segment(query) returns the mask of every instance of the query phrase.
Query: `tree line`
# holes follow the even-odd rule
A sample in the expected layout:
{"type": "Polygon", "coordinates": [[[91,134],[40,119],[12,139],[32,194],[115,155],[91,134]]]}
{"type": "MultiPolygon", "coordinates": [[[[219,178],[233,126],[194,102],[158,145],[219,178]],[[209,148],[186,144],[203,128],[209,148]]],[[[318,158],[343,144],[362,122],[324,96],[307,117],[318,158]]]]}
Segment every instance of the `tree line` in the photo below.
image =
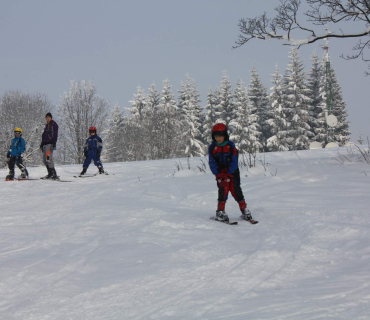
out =
{"type": "Polygon", "coordinates": [[[154,83],[150,86],[148,94],[139,86],[130,106],[125,114],[118,105],[112,110],[107,131],[108,142],[106,155],[107,161],[120,161],[143,160],[201,156],[207,154],[207,147],[211,141],[211,129],[216,122],[223,122],[229,127],[230,138],[241,152],[249,153],[275,151],[301,150],[308,149],[311,142],[317,141],[324,147],[330,140],[342,146],[350,140],[349,122],[347,118],[346,104],[343,99],[341,88],[334,70],[331,66],[333,113],[338,118],[338,124],[330,135],[325,117],[326,105],[326,86],[325,61],[315,53],[311,57],[312,63],[309,72],[305,72],[303,63],[297,48],[293,47],[290,53],[289,62],[284,74],[282,76],[277,65],[272,75],[270,93],[263,84],[255,67],[252,67],[250,82],[247,86],[239,79],[234,90],[225,70],[220,86],[214,89],[209,88],[205,106],[202,108],[195,80],[188,75],[186,81],[182,83],[176,101],[169,80],[164,81],[162,90],[159,94],[154,83]]]}
{"type": "MultiPolygon", "coordinates": [[[[24,160],[30,165],[41,164],[41,155],[38,148],[43,127],[45,113],[52,110],[58,113],[54,118],[59,123],[60,133],[56,155],[57,161],[64,164],[83,162],[83,144],[88,135],[88,128],[93,125],[97,127],[104,141],[103,160],[110,162],[161,159],[201,156],[207,154],[207,147],[211,140],[211,128],[217,122],[223,122],[228,126],[231,138],[241,152],[249,153],[275,151],[301,150],[308,149],[310,142],[316,141],[324,145],[329,142],[328,130],[325,119],[326,99],[326,89],[325,64],[315,52],[311,58],[312,62],[310,70],[306,72],[297,48],[293,47],[290,53],[289,62],[283,75],[277,65],[272,76],[272,86],[269,91],[263,84],[257,71],[253,65],[249,84],[245,85],[241,78],[238,82],[233,89],[228,74],[224,71],[220,86],[208,91],[206,102],[202,105],[195,80],[188,75],[176,98],[169,80],[163,80],[163,89],[159,93],[155,84],[151,85],[147,94],[140,86],[130,102],[131,106],[123,109],[117,104],[111,111],[109,101],[99,95],[93,82],[84,80],[80,82],[71,81],[69,91],[64,93],[58,106],[54,106],[44,94],[32,94],[15,91],[6,92],[2,97],[0,103],[0,158],[5,164],[5,156],[15,127],[22,127],[27,145],[27,149],[24,160]]],[[[338,124],[329,138],[342,146],[349,141],[350,135],[346,107],[333,67],[331,71],[332,79],[333,113],[338,119],[338,124]]]]}

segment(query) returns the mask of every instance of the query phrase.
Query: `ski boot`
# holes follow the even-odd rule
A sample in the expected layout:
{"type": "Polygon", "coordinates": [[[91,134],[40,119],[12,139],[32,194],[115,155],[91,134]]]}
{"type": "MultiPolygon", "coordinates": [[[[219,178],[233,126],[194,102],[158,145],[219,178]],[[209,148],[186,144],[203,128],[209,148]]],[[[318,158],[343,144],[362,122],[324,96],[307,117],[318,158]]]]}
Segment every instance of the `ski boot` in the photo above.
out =
{"type": "Polygon", "coordinates": [[[252,224],[256,224],[259,222],[255,220],[254,220],[251,215],[251,213],[248,209],[244,209],[240,211],[242,212],[241,218],[251,223],[252,224]]]}
{"type": "Polygon", "coordinates": [[[51,169],[52,175],[50,178],[52,180],[59,180],[59,175],[58,177],[55,169],[56,168],[53,168],[51,169]]]}
{"type": "Polygon", "coordinates": [[[21,175],[19,179],[22,180],[27,180],[29,178],[28,175],[28,171],[26,169],[22,169],[21,171],[21,175]]]}
{"type": "Polygon", "coordinates": [[[51,170],[48,166],[47,168],[46,166],[48,173],[46,176],[39,178],[45,180],[47,179],[50,179],[53,175],[52,168],[51,170]]]}
{"type": "Polygon", "coordinates": [[[216,211],[216,220],[220,221],[227,222],[229,221],[229,217],[228,216],[225,212],[224,210],[220,210],[216,211]]]}
{"type": "Polygon", "coordinates": [[[80,172],[80,176],[82,176],[86,173],[87,169],[86,167],[83,167],[83,169],[81,173],[80,172]]]}
{"type": "Polygon", "coordinates": [[[12,171],[10,170],[8,175],[6,177],[5,181],[13,181],[14,179],[14,171],[12,171]]]}
{"type": "Polygon", "coordinates": [[[99,170],[99,174],[104,174],[105,173],[103,167],[99,166],[98,168],[99,170]]]}
{"type": "Polygon", "coordinates": [[[240,212],[242,213],[241,218],[247,221],[249,221],[253,220],[252,215],[251,217],[251,213],[248,209],[244,209],[240,212]]]}

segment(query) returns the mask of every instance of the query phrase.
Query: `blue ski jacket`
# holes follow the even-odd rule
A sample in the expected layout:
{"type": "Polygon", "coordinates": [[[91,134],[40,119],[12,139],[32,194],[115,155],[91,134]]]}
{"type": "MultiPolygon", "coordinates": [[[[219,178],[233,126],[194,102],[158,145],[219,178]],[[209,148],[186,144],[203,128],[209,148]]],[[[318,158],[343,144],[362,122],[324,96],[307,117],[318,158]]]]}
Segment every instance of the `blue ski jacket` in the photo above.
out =
{"type": "Polygon", "coordinates": [[[15,137],[12,141],[9,149],[8,152],[11,156],[21,156],[21,154],[25,152],[26,147],[26,143],[24,139],[21,137],[15,137]]]}
{"type": "Polygon", "coordinates": [[[220,174],[222,170],[228,174],[233,174],[238,168],[238,152],[236,148],[234,142],[228,141],[222,146],[218,145],[216,142],[212,142],[208,149],[209,155],[209,162],[210,168],[213,174],[216,175],[220,174]]]}
{"type": "Polygon", "coordinates": [[[89,156],[94,157],[96,154],[98,150],[100,153],[103,147],[102,139],[98,136],[96,135],[92,135],[86,140],[84,150],[85,153],[87,151],[89,156]]]}

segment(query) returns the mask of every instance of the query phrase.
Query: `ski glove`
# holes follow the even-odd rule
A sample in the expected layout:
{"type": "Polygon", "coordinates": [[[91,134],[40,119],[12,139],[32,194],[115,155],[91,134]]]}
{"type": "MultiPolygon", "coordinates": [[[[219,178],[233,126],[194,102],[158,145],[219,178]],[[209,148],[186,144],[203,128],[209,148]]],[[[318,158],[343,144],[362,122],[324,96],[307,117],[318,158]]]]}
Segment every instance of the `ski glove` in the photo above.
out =
{"type": "Polygon", "coordinates": [[[84,155],[87,159],[88,155],[88,151],[84,151],[84,155]]]}
{"type": "Polygon", "coordinates": [[[7,158],[10,158],[11,157],[9,151],[7,154],[7,158]]]}
{"type": "Polygon", "coordinates": [[[97,150],[96,154],[97,158],[100,158],[101,154],[101,151],[99,150],[97,150]]]}
{"type": "Polygon", "coordinates": [[[232,175],[228,174],[218,174],[217,176],[216,174],[216,179],[220,187],[224,187],[228,186],[233,177],[232,175]]]}
{"type": "Polygon", "coordinates": [[[216,180],[218,180],[224,178],[226,175],[222,173],[216,175],[216,180]]]}

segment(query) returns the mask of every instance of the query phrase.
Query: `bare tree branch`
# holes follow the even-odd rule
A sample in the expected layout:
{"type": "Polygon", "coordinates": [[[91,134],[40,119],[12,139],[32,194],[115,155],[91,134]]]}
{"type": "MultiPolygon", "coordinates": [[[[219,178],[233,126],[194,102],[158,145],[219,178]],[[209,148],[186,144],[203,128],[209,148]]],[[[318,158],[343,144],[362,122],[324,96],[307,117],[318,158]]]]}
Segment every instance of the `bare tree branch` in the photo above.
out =
{"type": "MultiPolygon", "coordinates": [[[[359,29],[356,33],[343,32],[341,28],[339,34],[338,32],[319,35],[316,34],[314,29],[303,25],[302,21],[298,21],[298,12],[302,5],[300,0],[280,0],[280,5],[275,10],[277,14],[272,18],[268,18],[266,11],[260,16],[253,18],[240,19],[238,25],[240,33],[233,49],[238,48],[253,39],[271,40],[270,39],[284,40],[283,45],[295,45],[299,47],[306,44],[310,44],[326,38],[359,38],[370,35],[370,0],[305,0],[310,9],[302,13],[307,17],[307,21],[314,25],[324,25],[330,23],[336,24],[350,21],[355,22],[359,29]],[[302,39],[295,39],[293,35],[295,31],[306,32],[306,37],[302,39]]],[[[370,59],[364,57],[364,51],[370,48],[370,42],[360,40],[354,48],[357,53],[353,55],[341,56],[348,60],[357,58],[361,56],[363,61],[369,62],[370,59]]]]}

